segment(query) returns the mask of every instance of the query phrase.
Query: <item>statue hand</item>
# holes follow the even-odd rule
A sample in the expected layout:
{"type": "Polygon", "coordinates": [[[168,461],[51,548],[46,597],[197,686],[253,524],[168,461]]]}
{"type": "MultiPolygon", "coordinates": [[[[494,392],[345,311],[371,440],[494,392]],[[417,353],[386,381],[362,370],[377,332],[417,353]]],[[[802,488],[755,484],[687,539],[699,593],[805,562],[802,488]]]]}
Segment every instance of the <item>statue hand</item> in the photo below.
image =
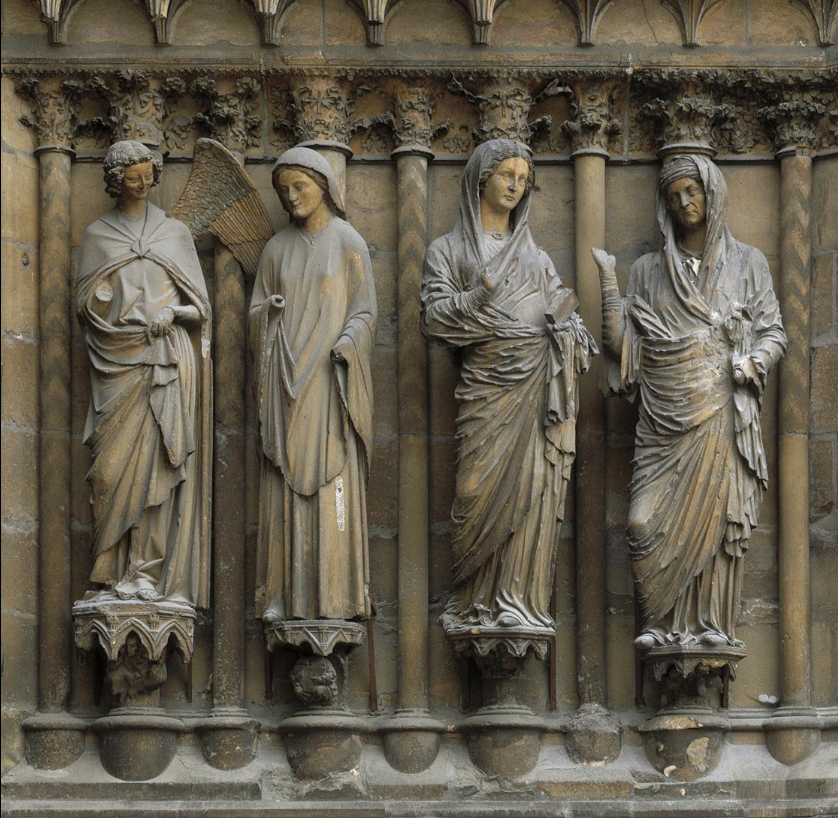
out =
{"type": "Polygon", "coordinates": [[[735,383],[741,386],[748,382],[754,383],[758,383],[758,374],[753,361],[749,355],[733,360],[733,375],[735,383]]]}
{"type": "Polygon", "coordinates": [[[172,327],[175,317],[175,313],[173,309],[167,306],[160,310],[148,326],[147,331],[149,338],[162,336],[171,332],[172,327]]]}
{"type": "Polygon", "coordinates": [[[277,309],[283,309],[285,306],[285,297],[279,294],[274,294],[269,298],[269,302],[271,306],[277,309]]]}
{"type": "Polygon", "coordinates": [[[591,253],[600,273],[601,277],[605,273],[614,273],[616,269],[616,258],[612,255],[601,249],[591,247],[591,253]]]}
{"type": "Polygon", "coordinates": [[[492,292],[496,286],[496,282],[493,280],[488,271],[484,271],[481,277],[481,282],[483,286],[488,292],[492,292]]]}

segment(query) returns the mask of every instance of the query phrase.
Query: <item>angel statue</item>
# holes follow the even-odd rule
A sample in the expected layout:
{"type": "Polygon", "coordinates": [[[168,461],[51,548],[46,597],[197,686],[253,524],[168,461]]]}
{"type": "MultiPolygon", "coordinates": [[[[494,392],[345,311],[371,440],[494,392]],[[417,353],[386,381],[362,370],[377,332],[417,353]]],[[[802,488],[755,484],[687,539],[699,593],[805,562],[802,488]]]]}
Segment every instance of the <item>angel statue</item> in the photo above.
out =
{"type": "Polygon", "coordinates": [[[718,166],[702,155],[681,155],[662,166],[658,188],[657,221],[663,237],[663,249],[643,256],[632,266],[625,298],[621,297],[615,273],[615,258],[600,250],[592,250],[601,277],[607,392],[640,397],[627,535],[642,612],[642,631],[635,644],[644,649],[670,646],[733,650],[744,648],[735,636],[744,559],[768,476],[760,424],[761,403],[768,373],[783,355],[787,344],[768,266],[763,253],[734,239],[727,226],[728,190],[718,166]]]}
{"type": "Polygon", "coordinates": [[[163,163],[137,141],[119,141],[110,148],[104,162],[105,185],[117,205],[87,228],[82,244],[75,303],[90,359],[91,397],[84,440],[93,450],[93,463],[87,478],[91,484],[94,527],[92,582],[103,587],[97,597],[147,601],[172,600],[206,608],[208,599],[211,433],[210,301],[190,230],[146,200],[151,189],[159,183],[163,163]]]}
{"type": "Polygon", "coordinates": [[[255,281],[250,310],[251,339],[254,351],[262,461],[257,570],[257,610],[266,627],[295,620],[363,620],[370,616],[368,541],[365,492],[371,452],[373,404],[371,362],[377,311],[370,256],[363,238],[346,222],[342,198],[329,163],[314,150],[299,147],[286,151],[272,168],[273,185],[292,221],[265,246],[255,281]]]}
{"type": "Polygon", "coordinates": [[[433,242],[426,253],[422,293],[423,327],[428,337],[461,351],[461,376],[455,393],[460,408],[456,422],[457,468],[452,524],[455,590],[441,622],[452,638],[485,630],[530,632],[536,640],[529,643],[543,659],[543,643],[556,628],[550,609],[559,524],[563,518],[566,490],[574,457],[579,375],[587,371],[597,347],[575,310],[578,303],[573,292],[563,287],[549,256],[534,243],[528,220],[535,177],[531,152],[524,144],[498,138],[478,146],[464,170],[458,222],[453,231],[433,242]]]}

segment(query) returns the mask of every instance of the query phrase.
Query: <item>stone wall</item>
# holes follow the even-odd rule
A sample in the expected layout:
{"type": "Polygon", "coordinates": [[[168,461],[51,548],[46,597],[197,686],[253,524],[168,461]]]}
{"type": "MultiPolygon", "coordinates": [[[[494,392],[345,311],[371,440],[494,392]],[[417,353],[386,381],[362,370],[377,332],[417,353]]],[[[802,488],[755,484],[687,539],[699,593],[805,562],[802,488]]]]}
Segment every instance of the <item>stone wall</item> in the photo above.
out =
{"type": "MultiPolygon", "coordinates": [[[[781,166],[774,152],[789,145],[812,156],[809,464],[810,468],[811,698],[827,741],[838,731],[838,603],[833,589],[838,576],[838,156],[835,117],[838,110],[834,4],[757,0],[708,2],[509,0],[500,3],[451,0],[404,0],[379,4],[357,0],[279,0],[274,17],[241,0],[171,2],[168,15],[152,16],[138,0],[65,0],[55,3],[3,2],[2,154],[3,505],[2,509],[3,773],[24,759],[23,719],[43,710],[44,676],[67,674],[63,709],[88,721],[107,711],[102,662],[71,645],[70,628],[54,637],[70,654],[66,666],[38,665],[45,632],[57,623],[38,618],[50,588],[39,587],[39,550],[61,555],[61,543],[46,542],[39,524],[43,500],[41,346],[55,327],[42,325],[44,295],[40,287],[39,149],[50,144],[30,103],[17,92],[22,81],[37,79],[35,95],[57,91],[74,101],[57,115],[67,117],[66,149],[73,154],[69,207],[72,280],[84,228],[111,206],[102,183],[101,162],[108,143],[125,136],[123,117],[150,117],[142,94],[155,94],[152,116],[165,161],[163,181],[151,200],[171,209],[187,181],[195,139],[208,135],[240,150],[276,229],[287,220],[270,185],[270,165],[283,149],[306,137],[346,141],[354,152],[346,171],[347,217],[370,246],[380,315],[373,364],[376,406],[374,465],[368,491],[378,713],[388,715],[398,704],[398,629],[399,451],[397,174],[392,152],[402,137],[393,123],[393,95],[399,88],[423,85],[434,105],[428,174],[428,241],[451,230],[456,217],[460,175],[471,150],[489,134],[529,140],[534,150],[538,185],[531,218],[534,240],[547,250],[567,287],[576,283],[574,153],[579,137],[571,127],[585,88],[604,83],[615,92],[607,102],[609,162],[605,172],[606,248],[617,256],[621,287],[635,258],[658,247],[654,200],[660,143],[696,139],[712,144],[731,192],[730,227],[735,237],[764,251],[781,292],[781,166]],[[327,100],[321,134],[308,134],[299,94],[304,85],[325,97],[333,85],[352,103],[339,111],[327,100]],[[212,101],[226,105],[236,133],[210,114],[212,101]],[[801,126],[792,138],[781,134],[783,117],[801,126]],[[689,15],[697,7],[707,11],[699,25],[691,27],[689,15]],[[691,112],[673,108],[678,99],[694,103],[691,112]]],[[[761,417],[772,481],[746,561],[741,632],[750,652],[729,692],[734,745],[765,745],[765,725],[781,697],[783,669],[780,609],[778,452],[780,379],[773,373],[761,417]]],[[[606,408],[604,649],[607,662],[606,704],[624,726],[623,745],[638,748],[642,740],[633,727],[654,709],[655,685],[644,679],[635,653],[636,603],[624,532],[636,410],[626,401],[609,400],[606,408]]],[[[463,747],[455,726],[470,705],[473,681],[436,622],[451,588],[450,515],[455,473],[454,421],[457,362],[447,350],[429,349],[429,420],[430,508],[428,707],[450,730],[446,745],[463,747]]],[[[266,655],[260,622],[253,618],[255,534],[258,517],[258,460],[249,371],[244,422],[246,644],[241,672],[246,707],[262,725],[264,750],[282,744],[274,729],[294,708],[287,655],[266,655]]],[[[551,664],[530,661],[522,685],[524,702],[553,723],[550,742],[563,744],[562,725],[578,706],[577,524],[571,485],[557,563],[557,710],[549,708],[551,664]]],[[[86,481],[91,455],[81,441],[89,397],[88,363],[78,322],[70,316],[69,473],[60,475],[68,505],[69,597],[79,599],[87,588],[92,522],[86,481]]],[[[174,656],[162,694],[163,706],[189,722],[212,708],[213,610],[199,618],[191,672],[174,656]]],[[[350,707],[362,713],[370,708],[369,656],[364,645],[350,657],[350,707]]],[[[197,243],[211,295],[214,288],[213,241],[197,243]]]]}

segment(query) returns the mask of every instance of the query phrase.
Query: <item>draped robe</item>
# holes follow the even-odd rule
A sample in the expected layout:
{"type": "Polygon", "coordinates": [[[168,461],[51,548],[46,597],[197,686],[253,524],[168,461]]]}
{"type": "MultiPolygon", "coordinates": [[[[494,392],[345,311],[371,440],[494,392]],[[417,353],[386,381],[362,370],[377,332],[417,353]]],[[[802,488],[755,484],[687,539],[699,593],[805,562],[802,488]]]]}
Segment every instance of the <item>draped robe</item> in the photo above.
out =
{"type": "Polygon", "coordinates": [[[210,306],[201,269],[189,229],[148,202],[146,220],[126,224],[115,209],[89,226],[83,239],[76,291],[76,304],[90,360],[91,396],[84,441],[93,449],[93,463],[89,473],[94,519],[94,564],[90,580],[112,589],[121,597],[134,597],[139,591],[204,607],[208,605],[211,436],[210,306]],[[174,322],[168,335],[148,336],[147,327],[163,307],[196,306],[200,317],[199,328],[174,322]]]}
{"type": "Polygon", "coordinates": [[[257,398],[263,457],[262,461],[257,569],[257,615],[288,619],[300,618],[356,619],[370,616],[366,483],[372,446],[372,412],[371,359],[377,310],[369,252],[361,236],[344,220],[333,216],[321,231],[310,235],[293,223],[272,238],[265,247],[258,270],[250,309],[251,337],[256,358],[257,398]],[[284,298],[279,307],[271,296],[284,298]]]}
{"type": "Polygon", "coordinates": [[[548,329],[545,314],[555,306],[562,284],[548,256],[534,245],[528,226],[529,195],[524,196],[514,214],[515,229],[506,247],[492,259],[485,258],[479,207],[479,179],[486,152],[476,153],[464,174],[460,218],[454,231],[431,243],[426,255],[422,289],[423,328],[427,336],[461,351],[461,375],[455,394],[458,402],[456,491],[451,520],[455,592],[442,621],[446,628],[481,625],[528,626],[549,628],[554,625],[549,609],[557,542],[557,525],[563,517],[566,489],[575,452],[575,422],[578,404],[577,374],[585,372],[597,347],[575,313],[557,333],[548,329]],[[499,283],[491,293],[484,288],[479,277],[488,266],[499,283]]]}
{"type": "Polygon", "coordinates": [[[759,250],[734,240],[726,226],[727,190],[720,172],[708,159],[693,157],[702,177],[707,205],[707,238],[697,273],[692,274],[679,249],[670,214],[659,196],[658,217],[665,243],[662,251],[645,255],[633,265],[622,308],[626,318],[620,360],[607,359],[605,374],[609,393],[641,394],[630,495],[628,541],[642,610],[643,630],[659,644],[694,644],[709,634],[734,644],[742,577],[742,559],[757,521],[757,508],[769,480],[759,418],[765,379],[785,350],[786,340],[766,258],[759,250]],[[733,361],[749,354],[758,376],[756,383],[735,384],[733,361]]]}

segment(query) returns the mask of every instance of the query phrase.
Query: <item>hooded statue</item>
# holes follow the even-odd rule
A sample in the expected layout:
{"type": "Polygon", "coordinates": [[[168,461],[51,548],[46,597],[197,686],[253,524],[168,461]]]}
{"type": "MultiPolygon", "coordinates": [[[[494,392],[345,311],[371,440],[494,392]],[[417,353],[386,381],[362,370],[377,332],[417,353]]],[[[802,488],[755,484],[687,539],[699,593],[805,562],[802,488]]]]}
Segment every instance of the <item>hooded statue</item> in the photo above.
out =
{"type": "Polygon", "coordinates": [[[742,645],[734,639],[742,577],[742,559],[757,521],[757,511],[768,477],[759,416],[767,374],[785,352],[786,340],[766,258],[759,250],[736,241],[727,227],[728,191],[722,174],[713,162],[698,154],[676,157],[662,168],[658,192],[657,219],[663,238],[663,250],[643,256],[632,267],[625,298],[620,298],[615,278],[603,279],[603,337],[608,355],[605,370],[607,392],[640,395],[627,536],[643,615],[643,631],[637,645],[742,645]],[[685,248],[683,228],[673,216],[678,204],[666,202],[678,180],[692,180],[704,212],[704,248],[685,248]]]}
{"type": "Polygon", "coordinates": [[[329,163],[313,150],[298,147],[285,152],[273,167],[274,185],[284,168],[301,171],[317,183],[330,213],[322,229],[308,233],[295,218],[268,242],[261,257],[250,308],[250,331],[255,360],[257,402],[262,460],[257,568],[257,614],[268,624],[291,619],[364,619],[370,615],[366,488],[372,444],[373,405],[371,364],[377,309],[370,258],[364,239],[345,221],[342,199],[329,163]]]}
{"type": "Polygon", "coordinates": [[[458,402],[456,490],[451,520],[455,592],[442,621],[448,632],[472,626],[552,629],[554,625],[549,608],[558,535],[568,481],[575,454],[575,422],[578,404],[578,374],[586,372],[597,347],[572,308],[553,325],[548,320],[560,305],[575,302],[575,297],[563,287],[548,255],[534,244],[528,222],[533,175],[531,153],[525,145],[507,140],[492,140],[476,148],[464,171],[458,221],[453,231],[431,243],[426,255],[422,289],[423,327],[428,337],[461,351],[461,377],[455,393],[458,402]],[[511,213],[508,231],[484,231],[480,202],[486,183],[506,158],[524,158],[529,171],[524,194],[511,213]]]}

